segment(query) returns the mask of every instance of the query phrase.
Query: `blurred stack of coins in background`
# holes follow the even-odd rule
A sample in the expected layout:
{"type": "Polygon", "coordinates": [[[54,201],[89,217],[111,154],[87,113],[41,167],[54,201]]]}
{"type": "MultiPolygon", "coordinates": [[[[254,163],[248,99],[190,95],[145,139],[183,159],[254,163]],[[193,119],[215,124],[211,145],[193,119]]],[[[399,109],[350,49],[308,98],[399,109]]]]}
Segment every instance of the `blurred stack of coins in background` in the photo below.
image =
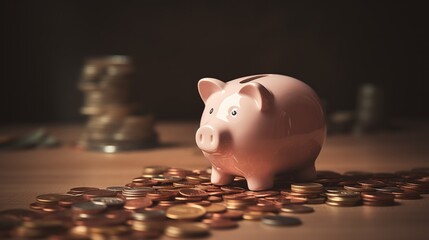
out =
{"type": "Polygon", "coordinates": [[[359,89],[357,104],[356,118],[355,133],[365,133],[372,132],[379,129],[379,128],[383,127],[383,124],[386,124],[384,104],[384,94],[381,88],[373,84],[363,84],[359,89]]]}
{"type": "Polygon", "coordinates": [[[105,56],[107,57],[88,58],[85,63],[79,85],[80,90],[85,94],[84,104],[81,109],[81,113],[89,117],[86,127],[78,143],[79,147],[90,150],[108,152],[113,152],[151,147],[157,144],[157,135],[154,129],[154,120],[152,115],[148,114],[138,114],[139,108],[130,101],[130,82],[133,76],[134,68],[132,60],[126,56],[105,56]]]}
{"type": "Polygon", "coordinates": [[[356,207],[360,206],[371,207],[413,204],[406,200],[422,199],[421,194],[429,194],[429,168],[420,168],[392,173],[375,173],[352,171],[341,174],[330,171],[319,171],[317,179],[312,183],[299,183],[279,179],[273,189],[261,191],[248,191],[245,178],[237,177],[231,185],[217,186],[210,183],[210,169],[192,170],[161,166],[144,167],[142,175],[134,178],[124,186],[112,186],[102,189],[95,187],[73,187],[66,193],[49,193],[39,195],[30,206],[31,210],[23,209],[12,209],[0,211],[0,237],[24,239],[31,238],[48,239],[151,239],[164,235],[176,238],[187,238],[208,236],[212,230],[227,230],[239,228],[241,220],[257,222],[266,226],[281,227],[293,227],[303,224],[299,217],[303,214],[310,214],[321,208],[328,212],[331,207],[356,207]]]}

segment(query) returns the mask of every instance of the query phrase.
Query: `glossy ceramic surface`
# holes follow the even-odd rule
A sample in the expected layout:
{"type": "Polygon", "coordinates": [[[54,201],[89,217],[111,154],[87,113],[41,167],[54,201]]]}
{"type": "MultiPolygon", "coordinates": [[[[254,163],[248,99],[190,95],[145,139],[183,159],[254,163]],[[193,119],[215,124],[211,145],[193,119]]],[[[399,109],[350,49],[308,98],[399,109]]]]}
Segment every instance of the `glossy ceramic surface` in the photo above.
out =
{"type": "Polygon", "coordinates": [[[202,116],[200,126],[196,133],[196,142],[206,158],[212,163],[212,184],[223,185],[231,183],[236,175],[245,177],[251,190],[260,190],[272,188],[275,175],[284,174],[296,181],[305,181],[314,179],[316,175],[314,163],[322,147],[326,134],[326,125],[322,107],[319,99],[315,92],[306,84],[296,79],[282,75],[270,74],[262,74],[235,79],[225,83],[219,80],[211,78],[203,78],[198,83],[198,89],[205,106],[202,116]]]}

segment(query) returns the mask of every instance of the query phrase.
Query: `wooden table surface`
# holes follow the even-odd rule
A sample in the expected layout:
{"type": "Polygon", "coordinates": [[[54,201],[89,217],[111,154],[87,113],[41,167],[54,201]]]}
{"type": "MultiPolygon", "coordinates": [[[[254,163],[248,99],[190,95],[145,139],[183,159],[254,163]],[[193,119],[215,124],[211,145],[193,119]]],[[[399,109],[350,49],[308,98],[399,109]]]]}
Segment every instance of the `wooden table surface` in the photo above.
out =
{"type": "MultiPolygon", "coordinates": [[[[162,122],[156,126],[164,147],[149,150],[112,154],[89,152],[74,149],[71,145],[79,136],[83,127],[76,125],[50,125],[46,128],[64,143],[61,147],[52,149],[39,149],[19,151],[0,152],[0,210],[12,208],[28,208],[28,204],[35,201],[35,196],[45,193],[65,192],[72,187],[81,186],[91,186],[102,187],[123,185],[130,182],[132,178],[140,175],[143,166],[154,165],[162,165],[193,169],[205,168],[209,165],[194,144],[194,134],[198,123],[186,122],[162,122]]],[[[398,206],[380,207],[361,206],[357,207],[332,207],[324,204],[314,205],[315,213],[298,215],[304,224],[296,227],[270,227],[258,222],[241,221],[239,229],[212,231],[211,236],[205,239],[358,239],[429,239],[429,195],[425,195],[421,200],[402,200],[398,206]]],[[[429,124],[414,122],[404,122],[400,130],[379,133],[368,136],[329,136],[316,164],[318,170],[330,170],[342,173],[351,170],[382,172],[408,170],[418,167],[429,167],[429,124]]],[[[30,127],[5,127],[0,127],[0,132],[22,132],[33,128],[30,127]]]]}

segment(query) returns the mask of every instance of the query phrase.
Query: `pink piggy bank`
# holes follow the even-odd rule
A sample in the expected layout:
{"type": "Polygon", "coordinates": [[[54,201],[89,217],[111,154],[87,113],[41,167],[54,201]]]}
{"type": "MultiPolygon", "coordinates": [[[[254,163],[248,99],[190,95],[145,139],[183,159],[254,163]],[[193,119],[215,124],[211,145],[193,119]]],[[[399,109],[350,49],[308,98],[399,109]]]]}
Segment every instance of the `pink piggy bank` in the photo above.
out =
{"type": "Polygon", "coordinates": [[[326,127],[324,115],[319,98],[309,86],[298,80],[287,76],[272,74],[264,74],[239,78],[225,83],[219,80],[211,78],[203,78],[198,83],[198,89],[205,106],[202,116],[200,126],[196,133],[196,142],[206,158],[212,163],[211,183],[218,185],[230,184],[236,176],[243,176],[247,181],[249,190],[263,190],[273,187],[274,177],[280,174],[287,174],[293,181],[308,181],[316,179],[315,161],[322,147],[326,134],[326,127]]]}

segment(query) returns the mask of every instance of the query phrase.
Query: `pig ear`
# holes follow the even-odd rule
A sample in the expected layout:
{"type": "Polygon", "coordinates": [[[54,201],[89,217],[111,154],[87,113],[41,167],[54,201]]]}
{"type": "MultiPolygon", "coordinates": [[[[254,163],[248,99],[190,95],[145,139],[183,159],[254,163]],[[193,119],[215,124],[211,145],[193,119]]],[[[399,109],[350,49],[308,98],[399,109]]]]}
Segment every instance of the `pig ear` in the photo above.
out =
{"type": "Polygon", "coordinates": [[[245,95],[250,97],[254,99],[255,100],[258,107],[261,111],[265,111],[269,110],[272,106],[273,104],[274,98],[271,92],[262,85],[258,83],[254,82],[246,84],[243,88],[241,88],[239,92],[241,95],[245,95]]]}
{"type": "Polygon", "coordinates": [[[214,93],[222,90],[225,84],[225,83],[217,79],[211,78],[204,78],[198,81],[198,90],[201,97],[204,103],[205,103],[210,96],[214,93]]]}

